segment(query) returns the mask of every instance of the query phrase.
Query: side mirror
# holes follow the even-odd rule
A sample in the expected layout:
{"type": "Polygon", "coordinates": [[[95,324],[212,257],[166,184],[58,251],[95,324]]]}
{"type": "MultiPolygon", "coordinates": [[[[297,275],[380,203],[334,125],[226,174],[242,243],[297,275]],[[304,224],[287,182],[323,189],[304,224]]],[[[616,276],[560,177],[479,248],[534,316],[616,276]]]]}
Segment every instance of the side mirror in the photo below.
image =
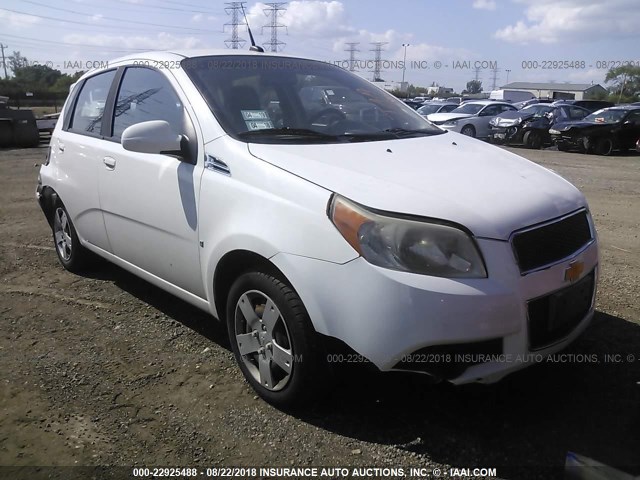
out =
{"type": "Polygon", "coordinates": [[[141,153],[177,155],[181,157],[185,157],[185,152],[189,150],[184,148],[185,144],[184,140],[186,137],[176,134],[171,128],[168,122],[161,120],[155,120],[138,123],[130,126],[124,130],[121,139],[121,144],[125,150],[141,153]]]}

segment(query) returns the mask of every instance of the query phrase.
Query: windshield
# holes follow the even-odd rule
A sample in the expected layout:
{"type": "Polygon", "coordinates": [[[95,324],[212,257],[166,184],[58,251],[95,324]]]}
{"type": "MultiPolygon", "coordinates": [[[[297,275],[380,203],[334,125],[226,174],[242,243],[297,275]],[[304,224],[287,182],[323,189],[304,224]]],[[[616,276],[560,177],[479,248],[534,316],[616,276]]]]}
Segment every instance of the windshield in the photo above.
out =
{"type": "Polygon", "coordinates": [[[424,105],[419,108],[418,108],[417,112],[421,114],[422,115],[427,115],[435,113],[437,113],[440,108],[442,108],[442,105],[436,104],[431,104],[427,105],[424,105]]]}
{"type": "Polygon", "coordinates": [[[615,123],[620,122],[627,112],[625,110],[607,109],[603,109],[590,114],[583,120],[598,123],[615,123]]]}
{"type": "Polygon", "coordinates": [[[385,140],[445,133],[428,122],[411,108],[371,83],[343,69],[324,62],[303,59],[252,55],[230,55],[189,58],[182,61],[182,66],[197,87],[225,131],[236,139],[257,143],[329,143],[385,140]]]}
{"type": "Polygon", "coordinates": [[[524,112],[531,113],[535,116],[541,116],[545,114],[546,113],[550,112],[555,108],[548,105],[537,104],[533,104],[526,107],[521,110],[524,112]]]}
{"type": "Polygon", "coordinates": [[[452,113],[472,114],[476,114],[485,106],[484,104],[470,103],[466,103],[458,107],[451,112],[452,113]]]}

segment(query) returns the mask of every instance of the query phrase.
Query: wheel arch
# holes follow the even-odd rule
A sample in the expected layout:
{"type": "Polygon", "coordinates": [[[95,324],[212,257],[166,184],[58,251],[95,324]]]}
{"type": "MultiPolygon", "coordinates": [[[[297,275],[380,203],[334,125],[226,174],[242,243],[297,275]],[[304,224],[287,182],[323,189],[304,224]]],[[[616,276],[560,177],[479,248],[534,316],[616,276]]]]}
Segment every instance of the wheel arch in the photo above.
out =
{"type": "Polygon", "coordinates": [[[54,226],[53,225],[53,219],[54,207],[56,202],[60,201],[57,193],[52,187],[48,186],[43,186],[40,195],[39,201],[41,208],[50,227],[54,226]]]}
{"type": "Polygon", "coordinates": [[[295,292],[295,288],[280,269],[279,269],[267,258],[250,250],[238,249],[230,251],[223,255],[216,265],[213,277],[213,302],[217,313],[217,317],[224,325],[225,323],[227,298],[233,282],[242,274],[250,271],[259,271],[270,274],[287,283],[295,292]]]}

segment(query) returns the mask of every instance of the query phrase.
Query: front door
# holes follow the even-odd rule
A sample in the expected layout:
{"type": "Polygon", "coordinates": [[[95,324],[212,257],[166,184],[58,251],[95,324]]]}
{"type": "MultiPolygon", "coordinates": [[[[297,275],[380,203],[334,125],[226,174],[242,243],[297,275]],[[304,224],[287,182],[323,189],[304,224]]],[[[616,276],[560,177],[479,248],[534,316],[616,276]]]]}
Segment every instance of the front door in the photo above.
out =
{"type": "Polygon", "coordinates": [[[173,80],[169,75],[155,69],[131,67],[125,70],[116,98],[110,140],[105,142],[99,177],[100,201],[107,233],[113,253],[122,259],[197,296],[205,297],[200,268],[198,240],[198,203],[200,179],[203,167],[202,161],[194,164],[169,155],[138,153],[124,150],[120,143],[121,133],[130,125],[151,120],[166,120],[177,135],[186,134],[192,144],[196,142],[194,126],[189,117],[173,80]]]}

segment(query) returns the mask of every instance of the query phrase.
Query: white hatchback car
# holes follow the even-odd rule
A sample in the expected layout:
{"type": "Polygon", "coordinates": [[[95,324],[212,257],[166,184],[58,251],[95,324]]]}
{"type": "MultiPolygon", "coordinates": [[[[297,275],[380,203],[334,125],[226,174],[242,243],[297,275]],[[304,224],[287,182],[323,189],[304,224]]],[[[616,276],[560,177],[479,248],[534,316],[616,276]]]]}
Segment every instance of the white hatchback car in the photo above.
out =
{"type": "Polygon", "coordinates": [[[598,264],[597,237],[585,198],[573,185],[554,173],[509,152],[436,127],[394,97],[352,73],[323,62],[254,52],[233,53],[226,51],[139,54],[108,63],[110,67],[85,74],[73,87],[54,131],[47,159],[40,171],[36,196],[51,226],[59,261],[70,271],[81,271],[95,253],[226,322],[233,351],[248,382],[265,399],[281,406],[302,400],[327,385],[319,380],[331,362],[363,360],[383,370],[415,371],[454,383],[493,382],[566,346],[584,330],[593,314],[598,264]],[[362,100],[348,116],[331,104],[300,101],[300,91],[313,85],[330,85],[352,92],[362,100]]]}

